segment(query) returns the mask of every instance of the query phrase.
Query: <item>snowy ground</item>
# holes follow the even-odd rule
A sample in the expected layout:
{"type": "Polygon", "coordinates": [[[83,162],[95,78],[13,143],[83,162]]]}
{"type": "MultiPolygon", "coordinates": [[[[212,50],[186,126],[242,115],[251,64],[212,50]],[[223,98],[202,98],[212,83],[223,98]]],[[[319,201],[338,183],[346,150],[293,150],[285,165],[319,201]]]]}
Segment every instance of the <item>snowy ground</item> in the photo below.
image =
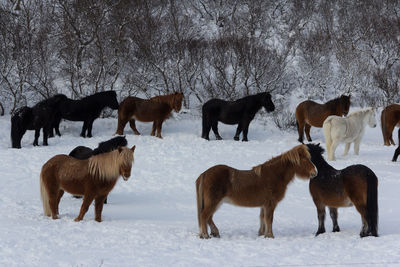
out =
{"type": "MultiPolygon", "coordinates": [[[[121,179],[109,196],[103,211],[103,223],[94,222],[93,205],[82,222],[73,222],[79,211],[81,201],[65,194],[60,205],[60,220],[53,220],[43,215],[39,189],[39,175],[41,167],[48,159],[57,154],[68,154],[75,146],[84,145],[94,148],[101,141],[109,139],[116,130],[117,119],[97,119],[94,124],[92,139],[79,138],[81,123],[62,122],[61,132],[63,136],[50,139],[48,147],[32,147],[33,132],[29,131],[23,138],[22,149],[10,149],[10,116],[0,117],[0,162],[1,170],[0,203],[1,214],[0,225],[0,266],[268,266],[400,266],[400,163],[390,162],[395,147],[384,147],[379,126],[374,129],[368,128],[361,147],[359,156],[354,156],[352,148],[349,156],[342,157],[344,146],[340,145],[336,153],[339,159],[331,165],[340,169],[352,164],[360,163],[369,166],[379,177],[379,189],[380,237],[359,238],[361,222],[358,212],[353,208],[339,209],[339,224],[343,232],[329,233],[332,224],[328,215],[326,222],[327,233],[314,238],[317,227],[317,214],[308,190],[308,183],[297,179],[289,185],[286,196],[276,209],[273,226],[275,239],[267,239],[257,236],[258,226],[258,209],[234,207],[227,204],[221,206],[214,218],[221,235],[220,239],[201,240],[197,236],[198,231],[195,201],[195,181],[199,174],[211,166],[221,163],[240,169],[249,169],[297,145],[297,132],[282,132],[271,123],[266,123],[259,118],[250,125],[249,142],[236,142],[232,140],[236,127],[219,124],[220,132],[225,141],[206,141],[200,138],[201,121],[198,116],[180,114],[164,123],[162,140],[149,136],[151,124],[137,123],[142,136],[134,136],[128,126],[125,130],[129,145],[136,145],[134,164],[131,177],[126,183],[121,179]]],[[[324,143],[321,129],[312,128],[311,133],[314,141],[324,143]]]]}

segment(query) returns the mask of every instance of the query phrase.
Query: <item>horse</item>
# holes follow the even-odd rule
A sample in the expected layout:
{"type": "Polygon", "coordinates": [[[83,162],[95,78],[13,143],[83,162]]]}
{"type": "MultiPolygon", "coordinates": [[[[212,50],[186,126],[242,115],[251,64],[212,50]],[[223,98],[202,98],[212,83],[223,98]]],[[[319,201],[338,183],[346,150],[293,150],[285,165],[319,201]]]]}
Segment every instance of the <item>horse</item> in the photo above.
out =
{"type": "Polygon", "coordinates": [[[354,142],[354,151],[357,156],[359,153],[359,149],[361,140],[364,134],[367,123],[371,128],[375,128],[377,123],[375,117],[375,112],[371,107],[366,109],[357,111],[350,114],[344,118],[337,116],[332,115],[325,120],[323,124],[323,130],[325,138],[327,149],[328,156],[328,160],[335,160],[335,151],[340,142],[346,143],[344,154],[344,157],[348,153],[351,143],[354,142]]]}
{"type": "Polygon", "coordinates": [[[217,140],[222,140],[222,138],[219,134],[218,129],[218,120],[225,124],[233,125],[238,124],[234,140],[238,141],[240,133],[243,131],[243,136],[242,141],[248,141],[248,137],[247,137],[249,125],[259,110],[264,107],[267,112],[271,112],[275,110],[275,107],[271,99],[271,95],[267,92],[263,92],[254,95],[250,95],[234,101],[227,101],[215,98],[207,101],[202,107],[202,138],[209,140],[209,134],[211,127],[217,140]]]}
{"type": "Polygon", "coordinates": [[[197,212],[200,231],[199,238],[209,238],[207,227],[209,224],[212,237],[220,237],[218,229],[213,221],[213,216],[217,209],[224,201],[235,205],[249,207],[258,207],[262,206],[266,212],[262,219],[262,229],[260,229],[259,234],[273,239],[272,225],[274,209],[277,205],[284,197],[287,186],[293,180],[295,175],[301,178],[305,179],[313,177],[317,174],[317,169],[311,161],[310,153],[305,145],[298,145],[290,150],[264,163],[254,167],[250,170],[240,170],[224,165],[217,165],[210,168],[204,172],[197,178],[196,183],[197,212]]]}
{"type": "Polygon", "coordinates": [[[325,119],[331,115],[342,116],[346,116],[348,114],[350,106],[350,100],[351,96],[341,95],[340,97],[329,101],[323,104],[319,104],[313,101],[309,100],[304,101],[299,104],[296,108],[296,122],[299,136],[298,141],[303,143],[304,135],[305,131],[307,139],[310,143],[312,140],[310,134],[311,125],[312,126],[321,128],[325,119]]]}
{"type": "MultiPolygon", "coordinates": [[[[91,156],[100,154],[110,152],[118,148],[119,147],[123,147],[127,146],[127,141],[125,137],[123,136],[118,136],[109,140],[102,142],[99,143],[98,147],[92,150],[91,148],[84,146],[78,146],[73,149],[68,155],[77,159],[84,160],[90,158],[91,156]]],[[[105,204],[107,204],[107,197],[104,201],[105,204]]],[[[76,198],[81,198],[81,196],[73,196],[76,198]]]]}
{"type": "Polygon", "coordinates": [[[176,92],[171,94],[153,97],[149,99],[145,99],[129,96],[122,101],[118,110],[118,126],[115,134],[122,135],[125,127],[128,121],[135,135],[140,135],[139,131],[137,130],[135,120],[138,120],[144,122],[153,122],[151,136],[155,135],[160,138],[162,138],[161,134],[162,124],[170,115],[172,111],[178,112],[181,110],[182,102],[184,96],[183,93],[176,92]]]}
{"type": "Polygon", "coordinates": [[[94,155],[97,155],[103,153],[109,152],[116,149],[120,146],[123,147],[123,146],[127,146],[127,141],[125,137],[126,136],[118,136],[109,140],[102,142],[99,143],[97,148],[96,148],[92,150],[91,148],[84,146],[78,146],[73,149],[69,154],[69,156],[74,157],[74,158],[83,160],[88,158],[94,155]]]}
{"type": "Polygon", "coordinates": [[[92,137],[92,128],[94,120],[98,118],[102,110],[106,107],[116,110],[119,106],[117,99],[116,92],[111,90],[109,91],[99,92],[89,96],[87,96],[79,100],[73,100],[66,97],[65,95],[61,94],[55,95],[63,100],[58,107],[57,117],[56,124],[56,132],[60,133],[59,132],[59,125],[62,119],[73,121],[83,121],[83,124],[80,136],[85,137],[92,137]]]}
{"type": "Polygon", "coordinates": [[[43,145],[46,146],[48,145],[48,137],[52,137],[52,130],[55,126],[55,122],[56,118],[55,115],[57,107],[60,103],[60,99],[56,97],[51,97],[42,101],[41,101],[32,107],[25,106],[18,109],[12,114],[11,119],[11,138],[12,148],[21,148],[21,141],[23,136],[27,130],[35,130],[35,135],[34,139],[33,146],[38,146],[38,139],[40,135],[40,129],[43,129],[43,145]]]}
{"type": "Polygon", "coordinates": [[[75,195],[83,195],[83,201],[79,214],[75,219],[76,222],[82,220],[89,207],[93,200],[95,200],[95,220],[101,222],[101,215],[104,201],[117,182],[119,175],[127,182],[131,174],[131,169],[134,158],[135,145],[132,148],[122,147],[107,153],[96,155],[91,157],[87,160],[79,160],[66,155],[57,155],[53,157],[44,164],[41,170],[40,177],[40,190],[44,213],[46,216],[50,216],[54,219],[58,219],[59,212],[58,205],[65,191],[75,195]]]}
{"type": "Polygon", "coordinates": [[[325,228],[324,224],[325,218],[325,207],[328,206],[330,211],[330,216],[333,223],[333,232],[339,232],[340,230],[337,220],[338,216],[337,208],[342,207],[348,207],[354,205],[361,216],[362,222],[360,237],[371,236],[378,236],[378,180],[376,175],[371,169],[364,165],[358,164],[349,166],[341,170],[338,170],[329,165],[322,156],[324,149],[318,144],[307,144],[309,150],[311,155],[311,159],[318,170],[318,175],[310,180],[309,187],[310,193],[317,209],[319,226],[315,236],[325,232],[325,228]]]}
{"type": "Polygon", "coordinates": [[[395,143],[392,137],[392,133],[395,127],[395,126],[400,127],[400,105],[396,104],[392,104],[384,108],[381,113],[381,127],[384,143],[385,146],[395,145],[395,143]]]}

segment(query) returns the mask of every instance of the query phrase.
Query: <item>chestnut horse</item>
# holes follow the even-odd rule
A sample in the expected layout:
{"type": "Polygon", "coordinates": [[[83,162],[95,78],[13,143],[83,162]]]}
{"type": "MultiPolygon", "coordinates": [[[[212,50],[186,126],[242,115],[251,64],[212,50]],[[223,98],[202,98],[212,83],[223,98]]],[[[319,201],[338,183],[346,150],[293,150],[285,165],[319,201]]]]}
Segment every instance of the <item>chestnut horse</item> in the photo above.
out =
{"type": "Polygon", "coordinates": [[[325,119],[330,115],[345,116],[348,114],[350,106],[350,96],[343,95],[338,98],[329,101],[324,104],[319,104],[313,101],[309,100],[304,101],[299,104],[296,108],[296,120],[299,138],[298,139],[299,142],[303,143],[304,135],[304,130],[306,134],[307,140],[311,142],[310,132],[311,126],[317,127],[321,128],[325,119]]]}
{"type": "Polygon", "coordinates": [[[310,192],[317,209],[319,225],[316,235],[318,235],[325,232],[324,219],[325,221],[325,207],[328,206],[330,211],[330,216],[333,223],[333,232],[340,232],[337,220],[337,208],[342,207],[348,207],[354,205],[361,216],[362,222],[362,228],[360,234],[361,237],[370,236],[378,236],[378,193],[377,189],[378,185],[378,179],[372,170],[365,166],[359,164],[349,166],[341,170],[337,170],[328,164],[322,156],[324,149],[318,145],[312,144],[307,144],[308,148],[310,152],[312,161],[318,169],[318,175],[310,180],[309,187],[310,192]]]}
{"type": "Polygon", "coordinates": [[[66,155],[56,155],[45,163],[42,168],[40,176],[40,185],[41,197],[45,216],[50,216],[54,219],[58,219],[58,209],[59,203],[65,191],[75,195],[84,195],[83,202],[78,216],[75,221],[82,220],[94,198],[95,202],[95,220],[101,223],[101,215],[104,201],[117,182],[119,176],[122,176],[125,181],[130,177],[132,164],[133,163],[135,146],[130,149],[125,147],[121,147],[110,152],[97,155],[91,157],[87,160],[79,160],[66,155]]]}
{"type": "Polygon", "coordinates": [[[272,225],[274,209],[277,205],[284,197],[287,186],[294,178],[295,175],[301,178],[309,178],[317,175],[317,169],[311,161],[310,153],[305,145],[298,145],[290,150],[260,165],[254,167],[250,170],[238,170],[225,165],[217,165],[210,168],[201,174],[196,181],[196,188],[198,220],[200,231],[199,238],[209,238],[207,227],[209,224],[211,231],[211,235],[215,237],[219,237],[219,232],[213,221],[213,216],[218,208],[224,201],[235,205],[250,207],[262,207],[266,211],[265,215],[262,219],[267,228],[260,229],[259,234],[273,238],[272,225]]]}
{"type": "Polygon", "coordinates": [[[151,136],[155,135],[157,129],[157,137],[162,138],[161,133],[162,123],[169,117],[172,110],[179,112],[181,108],[184,95],[181,93],[176,92],[172,94],[154,97],[150,99],[143,99],[136,97],[126,97],[121,103],[118,110],[118,126],[115,134],[122,135],[126,124],[129,121],[131,128],[136,135],[140,134],[136,128],[135,119],[144,122],[153,122],[151,136]]]}
{"type": "Polygon", "coordinates": [[[381,117],[381,126],[384,143],[385,146],[395,145],[395,143],[392,137],[392,133],[395,127],[395,126],[400,127],[400,105],[396,104],[393,104],[386,107],[382,110],[381,117]]]}

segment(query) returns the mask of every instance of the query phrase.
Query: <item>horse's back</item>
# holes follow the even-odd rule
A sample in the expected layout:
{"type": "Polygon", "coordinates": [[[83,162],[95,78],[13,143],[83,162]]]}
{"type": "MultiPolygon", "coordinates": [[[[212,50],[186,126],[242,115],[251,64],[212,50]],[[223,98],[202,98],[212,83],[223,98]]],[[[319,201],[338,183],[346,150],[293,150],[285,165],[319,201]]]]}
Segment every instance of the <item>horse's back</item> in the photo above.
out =
{"type": "Polygon", "coordinates": [[[393,104],[386,107],[382,110],[381,117],[381,121],[384,122],[392,124],[399,126],[400,122],[400,105],[396,104],[393,104]]]}
{"type": "Polygon", "coordinates": [[[324,104],[320,104],[315,102],[311,100],[307,100],[302,102],[296,107],[296,118],[298,122],[305,122],[310,125],[316,127],[322,127],[324,121],[330,114],[325,107],[324,104]]]}
{"type": "Polygon", "coordinates": [[[69,154],[69,156],[73,157],[77,159],[81,159],[82,160],[87,159],[93,155],[93,151],[91,148],[84,146],[77,146],[79,147],[75,147],[69,154]]]}
{"type": "Polygon", "coordinates": [[[132,118],[141,121],[146,122],[150,122],[156,119],[161,119],[163,120],[167,118],[172,110],[168,104],[162,102],[158,102],[147,99],[143,99],[136,97],[131,97],[131,96],[124,99],[121,103],[118,111],[119,115],[123,116],[128,120],[132,118]]]}

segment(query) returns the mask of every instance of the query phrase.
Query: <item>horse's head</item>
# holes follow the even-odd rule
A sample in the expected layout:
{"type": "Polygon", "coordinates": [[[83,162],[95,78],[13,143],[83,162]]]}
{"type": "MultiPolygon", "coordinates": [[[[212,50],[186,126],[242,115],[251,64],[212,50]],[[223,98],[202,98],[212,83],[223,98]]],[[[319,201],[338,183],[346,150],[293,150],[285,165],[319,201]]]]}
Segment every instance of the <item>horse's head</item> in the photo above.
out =
{"type": "Polygon", "coordinates": [[[311,155],[306,145],[299,145],[294,148],[294,152],[298,155],[295,155],[293,163],[295,164],[295,171],[296,175],[300,178],[307,179],[317,176],[318,172],[318,171],[316,167],[313,163],[311,159],[311,155]]]}
{"type": "Polygon", "coordinates": [[[349,111],[351,102],[350,101],[351,96],[350,95],[346,96],[347,95],[341,95],[340,99],[341,113],[342,115],[347,116],[347,115],[349,111]]]}
{"type": "Polygon", "coordinates": [[[262,104],[267,112],[271,112],[275,110],[275,106],[272,101],[270,93],[266,92],[261,94],[262,100],[262,104]]]}
{"type": "Polygon", "coordinates": [[[183,93],[175,92],[173,95],[173,108],[175,112],[179,112],[181,109],[182,105],[182,101],[184,97],[183,93]]]}
{"type": "Polygon", "coordinates": [[[26,131],[28,127],[28,124],[31,122],[32,118],[32,109],[26,106],[25,106],[18,109],[12,114],[11,119],[11,138],[12,148],[21,148],[21,142],[22,138],[26,131]]]}
{"type": "Polygon", "coordinates": [[[371,128],[375,128],[377,124],[377,122],[375,116],[375,112],[372,108],[367,111],[368,113],[368,124],[371,128]]]}
{"type": "Polygon", "coordinates": [[[109,93],[108,97],[109,97],[107,101],[108,101],[107,104],[108,107],[115,110],[119,108],[119,104],[117,98],[116,92],[111,90],[112,91],[107,91],[108,95],[109,93]]]}
{"type": "Polygon", "coordinates": [[[131,149],[124,147],[118,147],[118,150],[122,158],[122,161],[119,168],[119,173],[126,182],[129,178],[131,174],[132,162],[133,164],[134,157],[134,153],[135,147],[134,145],[131,149]]]}
{"type": "Polygon", "coordinates": [[[310,143],[306,145],[311,156],[311,160],[315,166],[321,166],[321,163],[325,161],[322,155],[323,154],[325,150],[321,147],[319,143],[317,144],[310,143]]]}

